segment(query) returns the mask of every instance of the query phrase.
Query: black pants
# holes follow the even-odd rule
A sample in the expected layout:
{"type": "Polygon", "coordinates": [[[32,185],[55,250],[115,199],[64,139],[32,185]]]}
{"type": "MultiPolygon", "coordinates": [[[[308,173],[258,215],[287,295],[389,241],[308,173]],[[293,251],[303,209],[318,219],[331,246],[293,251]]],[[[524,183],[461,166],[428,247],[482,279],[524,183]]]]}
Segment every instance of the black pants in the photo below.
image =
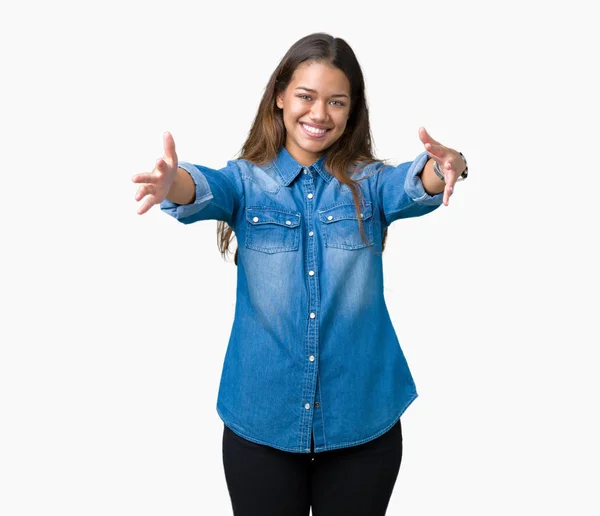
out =
{"type": "Polygon", "coordinates": [[[373,440],[360,445],[317,453],[291,453],[249,441],[239,436],[224,425],[223,444],[223,461],[227,485],[235,516],[308,516],[312,506],[312,516],[381,516],[385,514],[399,471],[402,455],[402,433],[400,419],[389,431],[373,440]]]}

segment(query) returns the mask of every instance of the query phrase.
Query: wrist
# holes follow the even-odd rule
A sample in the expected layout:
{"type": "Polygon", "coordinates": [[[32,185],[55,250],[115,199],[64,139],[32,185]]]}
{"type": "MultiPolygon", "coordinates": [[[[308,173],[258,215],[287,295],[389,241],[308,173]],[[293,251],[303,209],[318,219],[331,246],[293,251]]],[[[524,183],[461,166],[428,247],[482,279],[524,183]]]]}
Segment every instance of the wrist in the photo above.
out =
{"type": "Polygon", "coordinates": [[[443,192],[445,188],[445,184],[443,180],[440,180],[436,173],[434,173],[434,167],[435,161],[433,158],[429,158],[420,173],[418,173],[425,191],[428,195],[433,196],[443,192]]]}
{"type": "MultiPolygon", "coordinates": [[[[465,167],[463,171],[459,177],[457,178],[457,182],[466,179],[468,175],[468,167],[466,159],[463,154],[459,152],[460,155],[463,161],[464,161],[465,167]]],[[[439,179],[445,182],[445,177],[443,173],[440,169],[437,163],[437,162],[434,161],[433,169],[435,173],[439,179]]]]}

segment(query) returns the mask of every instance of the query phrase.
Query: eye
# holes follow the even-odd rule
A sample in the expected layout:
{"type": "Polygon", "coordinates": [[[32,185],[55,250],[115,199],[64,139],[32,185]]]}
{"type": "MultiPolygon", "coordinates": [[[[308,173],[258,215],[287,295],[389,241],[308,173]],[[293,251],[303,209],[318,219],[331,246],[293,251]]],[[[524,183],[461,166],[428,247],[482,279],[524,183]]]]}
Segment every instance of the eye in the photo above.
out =
{"type": "Polygon", "coordinates": [[[331,102],[335,102],[337,103],[336,105],[340,107],[343,107],[345,104],[340,101],[334,100],[331,102]]]}
{"type": "Polygon", "coordinates": [[[298,96],[298,97],[304,100],[305,99],[306,99],[310,100],[310,96],[309,95],[301,94],[299,95],[298,96]]]}

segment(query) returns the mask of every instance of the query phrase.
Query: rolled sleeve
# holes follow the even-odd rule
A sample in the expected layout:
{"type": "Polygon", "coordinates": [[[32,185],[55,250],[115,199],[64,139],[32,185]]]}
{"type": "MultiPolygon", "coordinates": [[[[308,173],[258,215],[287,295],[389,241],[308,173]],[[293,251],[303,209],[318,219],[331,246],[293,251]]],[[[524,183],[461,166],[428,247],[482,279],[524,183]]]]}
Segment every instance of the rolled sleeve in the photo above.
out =
{"type": "Polygon", "coordinates": [[[432,196],[425,191],[420,176],[429,158],[428,152],[423,152],[412,162],[403,163],[395,167],[387,165],[383,167],[378,175],[377,188],[382,218],[388,226],[397,219],[421,216],[433,211],[443,203],[443,192],[432,196]]]}
{"type": "Polygon", "coordinates": [[[439,206],[443,201],[443,192],[430,196],[425,190],[420,176],[429,158],[428,152],[422,152],[411,164],[407,172],[405,183],[405,190],[414,202],[422,205],[439,206]]]}

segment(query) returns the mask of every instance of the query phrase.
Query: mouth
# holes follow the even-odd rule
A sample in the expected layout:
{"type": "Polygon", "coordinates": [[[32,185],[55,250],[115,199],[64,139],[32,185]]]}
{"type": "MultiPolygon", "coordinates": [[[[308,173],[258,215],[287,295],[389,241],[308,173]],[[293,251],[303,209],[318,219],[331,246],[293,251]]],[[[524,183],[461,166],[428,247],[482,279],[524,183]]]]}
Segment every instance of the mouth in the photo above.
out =
{"type": "Polygon", "coordinates": [[[332,129],[319,129],[304,123],[300,122],[300,126],[302,127],[304,133],[309,137],[313,139],[321,139],[325,137],[325,135],[332,129]]]}

